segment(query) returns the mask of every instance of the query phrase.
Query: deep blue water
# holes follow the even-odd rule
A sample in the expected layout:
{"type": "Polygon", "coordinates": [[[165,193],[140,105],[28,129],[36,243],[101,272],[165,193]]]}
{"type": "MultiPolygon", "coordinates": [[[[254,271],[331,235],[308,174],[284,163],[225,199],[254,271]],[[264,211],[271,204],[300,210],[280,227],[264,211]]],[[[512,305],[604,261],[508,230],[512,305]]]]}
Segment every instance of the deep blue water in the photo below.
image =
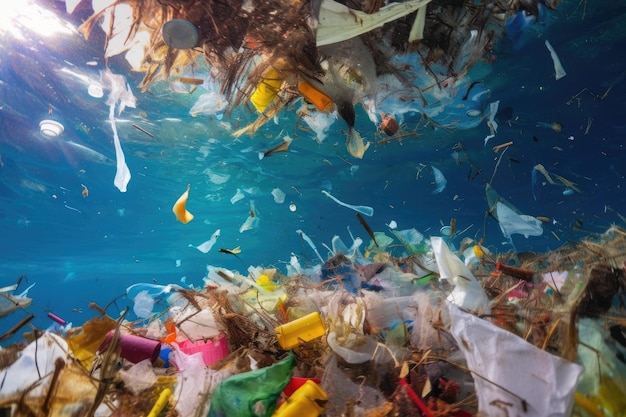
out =
{"type": "MultiPolygon", "coordinates": [[[[85,84],[62,68],[97,78],[103,65],[103,34],[97,30],[87,42],[77,33],[43,37],[23,26],[21,39],[0,28],[0,286],[13,284],[20,274],[37,283],[30,293],[35,326],[46,328],[51,322],[44,316],[48,310],[78,325],[92,315],[86,303],[106,304],[136,282],[179,283],[184,276],[187,284],[201,286],[207,264],[245,271],[249,265],[275,266],[283,270],[292,252],[308,265],[316,263],[315,255],[295,231],[301,228],[324,254],[334,234],[349,242],[349,231],[369,241],[353,212],[336,204],[320,192],[331,183],[331,193],[345,202],[373,207],[376,214],[367,220],[374,231],[387,231],[386,224],[395,219],[400,229],[414,227],[428,237],[455,218],[458,230],[469,229],[461,237],[486,237],[485,244],[495,252],[511,249],[494,219],[484,217],[487,206],[484,189],[499,159],[492,146],[514,140],[503,158],[491,185],[525,214],[553,218],[540,237],[512,236],[516,250],[546,251],[605,229],[613,223],[623,226],[626,210],[624,193],[626,116],[624,1],[585,3],[585,16],[577,1],[563,1],[545,23],[533,27],[518,48],[505,38],[496,47],[497,60],[473,70],[491,93],[491,101],[500,100],[499,134],[485,146],[483,140],[489,131],[485,121],[475,128],[451,131],[420,126],[418,136],[383,144],[373,143],[361,161],[350,157],[345,148],[345,123],[335,122],[321,145],[311,132],[297,128],[295,108],[287,109],[254,136],[235,139],[220,123],[229,122],[234,129],[255,118],[247,108],[238,109],[220,121],[211,116],[190,117],[189,110],[200,92],[185,96],[172,93],[165,82],[155,84],[146,94],[136,88],[143,75],[131,72],[122,57],[109,60],[112,72],[125,75],[137,99],[137,108],[126,108],[116,123],[132,177],[125,194],[113,187],[115,153],[105,100],[89,97],[85,84]],[[533,196],[532,169],[537,164],[576,183],[584,193],[563,194],[564,187],[536,184],[533,196]],[[48,117],[49,104],[65,126],[65,134],[51,141],[39,133],[39,121],[48,117]],[[192,184],[187,207],[196,218],[185,226],[176,220],[170,208],[188,184],[192,184]],[[544,39],[550,39],[567,71],[567,77],[556,81],[544,39]],[[295,138],[289,150],[261,160],[256,155],[280,142],[281,132],[295,138]],[[439,167],[449,182],[443,192],[434,195],[433,172],[427,167],[416,180],[420,164],[439,167]],[[206,255],[189,246],[207,241],[216,229],[222,230],[217,245],[206,255]],[[252,199],[260,222],[256,229],[240,233],[239,228],[248,216],[252,199]],[[461,143],[473,165],[463,155],[458,165],[452,156],[456,143],[461,143]],[[239,258],[217,252],[217,247],[230,248],[242,246],[239,258]],[[287,193],[285,203],[277,204],[270,193],[276,187],[287,193]],[[537,122],[560,122],[562,132],[535,126],[537,122]],[[222,184],[212,182],[206,170],[229,178],[222,184]],[[245,198],[231,205],[237,189],[244,190],[245,198]],[[132,126],[133,122],[153,133],[152,138],[132,126]],[[89,188],[88,198],[81,195],[81,183],[89,188]]],[[[356,129],[369,141],[383,140],[358,104],[356,129]]],[[[66,17],[63,3],[40,2],[77,27],[86,14],[66,17]]],[[[418,122],[416,114],[404,116],[405,129],[412,130],[418,122]]],[[[8,319],[0,319],[0,328],[8,327],[8,319]]]]}

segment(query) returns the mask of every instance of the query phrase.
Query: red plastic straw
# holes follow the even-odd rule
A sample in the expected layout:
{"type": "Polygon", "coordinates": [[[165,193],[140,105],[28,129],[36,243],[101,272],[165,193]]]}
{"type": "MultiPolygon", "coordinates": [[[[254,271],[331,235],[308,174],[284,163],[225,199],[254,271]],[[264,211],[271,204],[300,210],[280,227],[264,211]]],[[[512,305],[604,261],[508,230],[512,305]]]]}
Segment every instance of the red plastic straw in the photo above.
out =
{"type": "Polygon", "coordinates": [[[47,314],[49,318],[57,323],[62,326],[66,325],[66,321],[62,319],[58,316],[52,313],[53,312],[48,312],[47,314]]]}
{"type": "Polygon", "coordinates": [[[414,403],[426,417],[435,417],[430,410],[413,390],[404,378],[401,378],[399,381],[401,385],[405,386],[407,393],[410,398],[414,403]]]}

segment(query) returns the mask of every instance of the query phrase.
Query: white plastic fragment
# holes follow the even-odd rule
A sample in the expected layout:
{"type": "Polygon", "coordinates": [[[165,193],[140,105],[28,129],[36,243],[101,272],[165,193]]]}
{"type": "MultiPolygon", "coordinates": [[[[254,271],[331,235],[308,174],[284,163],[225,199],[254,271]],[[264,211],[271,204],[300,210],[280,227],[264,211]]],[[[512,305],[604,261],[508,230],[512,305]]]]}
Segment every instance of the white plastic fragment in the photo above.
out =
{"type": "Polygon", "coordinates": [[[114,185],[122,192],[126,192],[128,184],[131,178],[131,173],[125,161],[125,157],[121,146],[116,126],[115,115],[115,107],[118,103],[118,114],[122,113],[126,106],[133,108],[136,106],[136,100],[124,76],[112,73],[109,69],[100,72],[103,83],[111,89],[106,104],[109,105],[109,119],[113,133],[117,167],[114,181],[114,185]]]}
{"type": "Polygon", "coordinates": [[[67,342],[61,337],[49,332],[45,332],[42,336],[29,344],[25,349],[21,351],[20,357],[11,365],[7,368],[0,370],[0,382],[2,382],[2,389],[0,389],[0,400],[11,397],[13,395],[22,392],[27,392],[31,396],[40,396],[44,395],[48,392],[50,379],[43,379],[41,384],[34,384],[40,379],[39,375],[52,375],[55,369],[55,360],[60,359],[67,360],[68,348],[67,342]]]}
{"type": "Polygon", "coordinates": [[[274,200],[277,204],[281,204],[284,203],[286,195],[282,190],[278,188],[274,188],[271,193],[274,199],[274,200]]]}
{"type": "Polygon", "coordinates": [[[494,102],[490,103],[490,107],[489,118],[487,124],[490,130],[490,134],[484,138],[484,144],[486,147],[487,142],[495,136],[498,128],[498,124],[495,120],[499,107],[499,100],[494,102]]]}
{"type": "Polygon", "coordinates": [[[242,233],[245,231],[253,229],[257,227],[259,223],[259,218],[254,203],[254,201],[250,201],[250,208],[249,215],[244,223],[240,227],[239,232],[242,233]]]}
{"type": "Polygon", "coordinates": [[[220,229],[217,229],[211,237],[210,239],[204,242],[198,246],[195,246],[189,243],[189,247],[194,247],[198,250],[203,253],[208,253],[214,245],[219,237],[220,237],[220,229]]]}
{"type": "Polygon", "coordinates": [[[512,234],[522,234],[526,239],[530,236],[539,236],[543,234],[542,222],[536,218],[530,215],[518,214],[507,205],[499,201],[496,204],[496,215],[502,232],[505,237],[510,240],[512,234]]]}
{"type": "Polygon", "coordinates": [[[445,188],[447,184],[447,181],[445,177],[441,171],[437,168],[433,166],[431,166],[432,169],[434,174],[436,189],[431,193],[436,194],[442,192],[445,188]]]}
{"type": "Polygon", "coordinates": [[[545,45],[550,53],[553,62],[555,73],[555,77],[557,81],[567,75],[560,61],[560,59],[556,52],[548,40],[545,40],[545,45]]]}
{"type": "Polygon", "coordinates": [[[245,197],[245,194],[240,190],[242,189],[237,188],[235,195],[232,196],[230,200],[231,204],[234,204],[242,199],[246,198],[245,197]]]}
{"type": "Polygon", "coordinates": [[[451,303],[449,309],[452,321],[451,332],[466,359],[468,367],[473,374],[476,393],[478,400],[478,411],[480,415],[494,416],[554,417],[571,415],[578,378],[582,374],[583,368],[562,358],[550,354],[538,348],[519,337],[485,320],[464,312],[451,303]]]}
{"type": "Polygon", "coordinates": [[[149,294],[147,290],[143,290],[138,293],[133,299],[134,304],[133,307],[133,311],[136,315],[138,317],[142,319],[146,319],[150,317],[154,306],[154,300],[149,294]]]}
{"type": "Polygon", "coordinates": [[[296,233],[301,236],[304,241],[308,244],[317,256],[321,261],[322,262],[324,262],[324,260],[321,256],[312,240],[310,239],[308,235],[305,234],[302,230],[298,229],[297,231],[296,229],[296,233]]]}
{"type": "Polygon", "coordinates": [[[374,209],[368,206],[353,205],[342,202],[325,190],[320,191],[325,195],[330,198],[338,204],[353,210],[364,215],[369,216],[373,216],[374,212],[374,209]]]}
{"type": "Polygon", "coordinates": [[[431,243],[440,276],[440,279],[446,279],[455,286],[452,292],[448,297],[448,301],[466,309],[483,312],[488,312],[489,308],[489,302],[481,286],[468,268],[456,255],[452,253],[447,245],[441,237],[431,237],[431,243]]]}

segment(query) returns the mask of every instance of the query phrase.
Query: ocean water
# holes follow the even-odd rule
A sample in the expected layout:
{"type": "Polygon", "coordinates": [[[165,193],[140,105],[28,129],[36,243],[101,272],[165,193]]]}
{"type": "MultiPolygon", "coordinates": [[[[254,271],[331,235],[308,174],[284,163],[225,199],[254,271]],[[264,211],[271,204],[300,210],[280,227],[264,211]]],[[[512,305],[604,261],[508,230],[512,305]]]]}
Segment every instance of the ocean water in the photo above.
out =
{"type": "MultiPolygon", "coordinates": [[[[360,104],[355,127],[371,145],[362,160],[351,157],[345,149],[346,125],[340,120],[333,124],[322,142],[297,117],[295,106],[285,110],[253,136],[232,137],[232,132],[255,119],[250,109],[241,108],[220,119],[209,115],[190,116],[189,111],[201,91],[186,95],[173,93],[166,82],[157,83],[144,93],[137,88],[143,74],[133,73],[121,56],[108,60],[111,72],[124,75],[137,100],[136,108],[126,108],[115,120],[132,178],[124,194],[113,185],[116,166],[109,112],[104,98],[91,97],[81,76],[96,78],[105,67],[103,56],[104,35],[97,29],[87,42],[75,29],[88,14],[65,15],[63,2],[39,1],[42,8],[67,23],[65,32],[42,35],[43,28],[8,12],[12,6],[6,0],[0,35],[0,286],[12,284],[23,274],[35,285],[29,292],[35,327],[46,328],[51,324],[45,313],[50,311],[77,325],[96,314],[87,307],[91,301],[103,306],[123,295],[128,286],[140,282],[202,286],[209,264],[243,272],[250,266],[275,266],[283,272],[293,252],[305,266],[320,263],[316,255],[296,231],[301,230],[313,240],[323,257],[335,234],[350,243],[350,234],[369,240],[353,211],[337,204],[320,192],[325,190],[346,203],[373,207],[375,215],[366,218],[373,231],[388,231],[387,224],[394,220],[400,229],[415,228],[426,236],[436,235],[455,218],[458,234],[451,242],[457,244],[465,237],[480,239],[493,251],[547,251],[618,224],[625,227],[626,117],[625,2],[560,1],[559,8],[545,22],[531,27],[517,45],[505,38],[495,48],[496,61],[477,65],[471,74],[491,91],[490,101],[500,100],[497,135],[485,145],[486,119],[474,128],[449,130],[421,123],[415,114],[398,115],[405,131],[418,134],[386,143],[360,104]],[[486,216],[485,184],[489,183],[524,214],[549,217],[541,236],[513,236],[514,249],[493,218],[486,216]],[[196,218],[185,226],[176,220],[171,207],[190,184],[188,208],[196,218]],[[581,193],[553,184],[532,170],[537,164],[577,184],[581,193]],[[53,140],[40,135],[39,121],[54,117],[65,125],[64,133],[53,140]],[[552,59],[543,42],[547,39],[556,48],[568,76],[555,81],[552,59]],[[287,135],[294,139],[288,151],[260,159],[257,154],[276,145],[287,135]],[[206,255],[193,247],[209,239],[217,229],[222,233],[214,247],[206,255]],[[240,232],[253,202],[258,223],[254,229],[240,232]],[[436,194],[432,166],[443,172],[448,185],[436,194]],[[277,187],[287,195],[279,205],[270,192],[277,187]],[[492,147],[513,140],[503,157],[492,147]],[[556,122],[563,126],[560,132],[536,124],[556,122]],[[241,246],[238,257],[217,251],[241,246]],[[244,198],[231,203],[239,189],[244,198]],[[150,132],[152,137],[134,127],[133,123],[150,132]]],[[[110,308],[113,315],[129,302],[123,296],[110,308]]],[[[0,331],[11,326],[15,321],[0,318],[0,331]]]]}

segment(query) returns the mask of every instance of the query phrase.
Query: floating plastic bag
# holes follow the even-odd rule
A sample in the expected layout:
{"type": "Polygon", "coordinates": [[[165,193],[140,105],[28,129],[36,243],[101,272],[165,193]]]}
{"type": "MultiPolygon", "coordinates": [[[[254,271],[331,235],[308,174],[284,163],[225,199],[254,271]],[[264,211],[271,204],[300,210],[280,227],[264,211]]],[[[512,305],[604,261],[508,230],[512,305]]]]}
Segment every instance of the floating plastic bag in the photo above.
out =
{"type": "Polygon", "coordinates": [[[297,362],[292,352],[285,359],[270,366],[256,370],[235,375],[225,379],[219,384],[213,393],[209,412],[207,417],[270,417],[276,408],[276,402],[285,386],[290,382],[292,370],[297,362]]]}
{"type": "Polygon", "coordinates": [[[158,381],[151,360],[147,359],[137,363],[126,369],[121,369],[119,372],[119,376],[128,390],[135,395],[139,395],[141,392],[150,388],[158,381]]]}
{"type": "Polygon", "coordinates": [[[441,193],[445,188],[447,184],[447,181],[445,177],[441,171],[437,168],[433,166],[430,167],[432,168],[434,175],[436,188],[432,191],[432,195],[433,194],[441,193]]]}
{"type": "Polygon", "coordinates": [[[154,304],[154,299],[147,293],[149,292],[145,290],[139,292],[133,299],[134,304],[133,307],[133,311],[139,318],[143,319],[147,319],[151,315],[154,304]]]}
{"type": "Polygon", "coordinates": [[[530,236],[539,236],[543,234],[543,230],[541,221],[532,216],[517,213],[508,206],[501,202],[496,202],[496,211],[499,224],[504,237],[510,240],[512,234],[522,234],[526,239],[530,236]]]}
{"type": "Polygon", "coordinates": [[[195,246],[191,244],[187,245],[190,247],[194,247],[198,250],[203,253],[208,253],[214,245],[219,237],[221,232],[218,228],[211,237],[210,239],[204,242],[198,246],[195,246]]]}
{"type": "Polygon", "coordinates": [[[495,325],[470,314],[464,312],[454,305],[449,305],[452,322],[451,332],[467,361],[468,367],[474,374],[475,389],[478,399],[478,410],[480,415],[495,416],[557,417],[571,415],[577,382],[584,368],[561,358],[550,354],[538,348],[519,337],[495,325]]]}
{"type": "Polygon", "coordinates": [[[466,265],[455,255],[450,250],[441,237],[431,237],[431,242],[440,275],[440,279],[447,279],[456,287],[448,297],[448,301],[467,309],[484,312],[489,311],[489,302],[481,286],[466,265]]]}

